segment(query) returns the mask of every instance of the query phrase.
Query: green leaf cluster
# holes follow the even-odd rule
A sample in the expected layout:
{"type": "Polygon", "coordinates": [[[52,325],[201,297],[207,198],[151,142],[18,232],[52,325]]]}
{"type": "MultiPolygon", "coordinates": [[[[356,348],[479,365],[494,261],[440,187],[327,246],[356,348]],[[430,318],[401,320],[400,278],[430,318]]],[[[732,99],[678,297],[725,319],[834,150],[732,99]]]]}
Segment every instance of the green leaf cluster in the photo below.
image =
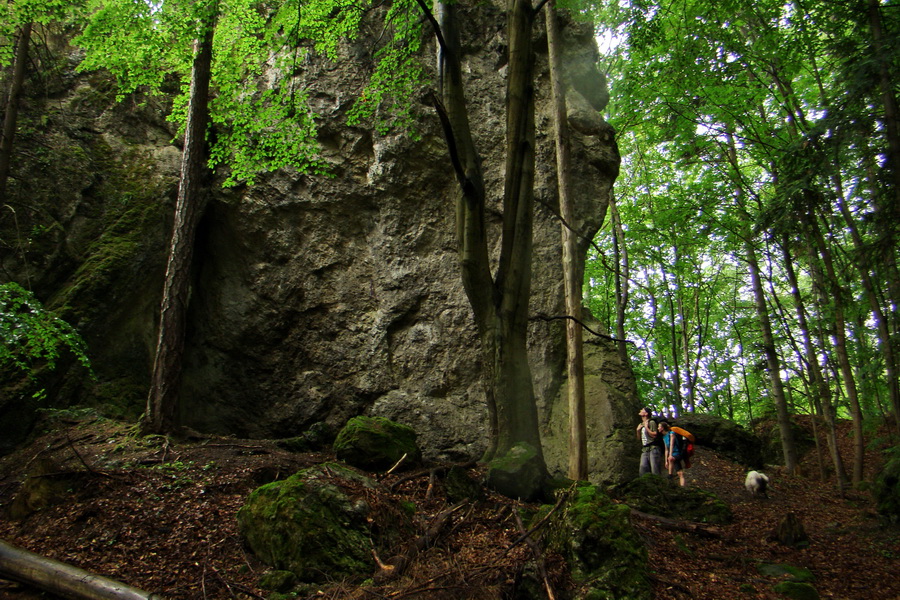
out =
{"type": "Polygon", "coordinates": [[[15,0],[0,4],[0,69],[9,66],[13,62],[15,45],[14,40],[24,25],[29,24],[49,25],[55,23],[63,23],[71,25],[78,25],[84,20],[85,0],[15,0]]]}
{"type": "Polygon", "coordinates": [[[56,366],[56,362],[64,351],[71,351],[80,363],[86,367],[91,368],[84,340],[72,326],[44,307],[34,294],[15,283],[0,284],[0,350],[0,368],[30,373],[37,366],[42,363],[52,370],[56,366]]]}

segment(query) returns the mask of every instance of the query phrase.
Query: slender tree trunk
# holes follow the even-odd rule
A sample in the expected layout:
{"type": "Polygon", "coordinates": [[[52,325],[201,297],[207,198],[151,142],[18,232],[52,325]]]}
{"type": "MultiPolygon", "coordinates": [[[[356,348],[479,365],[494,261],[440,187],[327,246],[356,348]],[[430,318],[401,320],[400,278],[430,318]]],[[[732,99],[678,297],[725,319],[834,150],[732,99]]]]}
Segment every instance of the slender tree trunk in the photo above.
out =
{"type": "MultiPolygon", "coordinates": [[[[882,238],[881,242],[883,267],[887,273],[887,281],[890,299],[888,305],[891,310],[891,329],[894,340],[900,333],[900,273],[896,258],[896,237],[895,224],[900,216],[900,109],[894,90],[894,82],[890,74],[889,53],[886,47],[880,1],[876,0],[867,0],[869,26],[871,34],[873,55],[878,65],[879,86],[881,90],[884,113],[883,123],[888,144],[887,153],[887,166],[892,179],[891,193],[886,203],[881,200],[881,195],[876,189],[872,197],[876,214],[874,220],[882,238]]],[[[900,413],[895,412],[895,418],[900,429],[900,413]]],[[[868,162],[871,167],[875,163],[871,158],[868,162]]]]}
{"type": "Polygon", "coordinates": [[[835,185],[837,192],[839,210],[850,233],[856,253],[854,263],[860,275],[862,286],[869,303],[879,336],[881,350],[885,363],[885,370],[892,409],[896,418],[895,426],[900,433],[900,380],[898,380],[898,365],[895,349],[895,344],[890,332],[888,321],[881,307],[871,274],[871,268],[868,256],[854,219],[846,205],[843,196],[843,186],[839,179],[835,176],[835,185]]]}
{"type": "Polygon", "coordinates": [[[881,15],[881,3],[877,0],[868,0],[867,5],[870,30],[872,38],[873,54],[878,66],[879,83],[882,93],[882,104],[884,108],[884,117],[883,122],[888,143],[888,166],[892,175],[894,196],[893,209],[889,215],[893,222],[900,214],[900,110],[894,91],[894,83],[890,73],[884,39],[884,33],[881,15]]]}
{"type": "Polygon", "coordinates": [[[752,242],[748,240],[745,244],[745,249],[747,261],[749,267],[757,314],[760,323],[767,366],[772,389],[773,400],[775,405],[786,469],[789,474],[794,474],[797,469],[797,461],[786,398],[780,373],[781,369],[780,362],[778,357],[761,279],[758,260],[752,242]]]}
{"type": "Polygon", "coordinates": [[[836,486],[841,494],[847,483],[847,475],[837,442],[834,417],[831,398],[831,392],[821,371],[815,347],[812,340],[803,300],[799,290],[798,282],[792,259],[786,239],[783,247],[785,269],[788,276],[800,328],[803,338],[804,347],[812,388],[811,392],[816,394],[823,407],[823,414],[826,426],[826,438],[836,476],[836,486]]]}
{"type": "Polygon", "coordinates": [[[2,131],[0,135],[0,203],[6,202],[6,188],[11,164],[12,154],[17,123],[19,100],[24,82],[29,50],[32,27],[32,23],[26,23],[20,30],[16,46],[14,68],[10,88],[6,103],[2,131]]]}
{"type": "MultiPolygon", "coordinates": [[[[625,237],[620,215],[615,200],[615,194],[611,192],[609,209],[613,227],[613,242],[615,258],[616,319],[616,336],[620,340],[617,344],[617,349],[622,365],[630,365],[630,358],[627,351],[625,324],[626,311],[629,300],[629,260],[625,237]]],[[[651,308],[652,312],[651,319],[656,317],[656,302],[651,294],[651,308]]]]}
{"type": "Polygon", "coordinates": [[[834,320],[833,325],[834,347],[849,402],[854,435],[854,458],[852,480],[855,485],[863,480],[864,457],[863,418],[854,375],[847,348],[846,325],[842,296],[843,292],[839,285],[830,251],[814,217],[808,219],[806,224],[810,230],[811,236],[815,243],[824,265],[834,308],[834,320]]]}
{"type": "Polygon", "coordinates": [[[566,320],[569,427],[568,477],[574,480],[586,480],[588,476],[587,442],[583,354],[582,309],[582,294],[583,276],[579,268],[577,226],[575,211],[569,194],[570,146],[565,91],[562,79],[562,51],[555,2],[550,1],[545,9],[550,74],[554,111],[556,159],[560,213],[563,222],[561,227],[565,300],[567,315],[572,318],[566,320]]]}
{"type": "MultiPolygon", "coordinates": [[[[764,350],[773,399],[775,406],[786,470],[790,474],[795,474],[798,466],[788,407],[780,372],[781,368],[773,334],[756,251],[753,245],[753,238],[749,225],[751,219],[746,208],[742,184],[738,179],[736,183],[737,205],[748,224],[746,230],[742,233],[746,259],[749,269],[756,310],[760,325],[764,350]]],[[[735,173],[740,173],[740,168],[737,159],[737,153],[733,136],[729,133],[727,137],[727,158],[735,173]]]]}
{"type": "Polygon", "coordinates": [[[190,93],[180,180],[160,313],[160,321],[157,347],[143,428],[148,433],[170,433],[175,429],[184,345],[186,316],[190,294],[191,267],[197,226],[205,205],[201,189],[201,180],[205,163],[205,137],[208,120],[208,104],[215,19],[212,15],[205,24],[205,30],[197,43],[192,69],[190,93]]]}

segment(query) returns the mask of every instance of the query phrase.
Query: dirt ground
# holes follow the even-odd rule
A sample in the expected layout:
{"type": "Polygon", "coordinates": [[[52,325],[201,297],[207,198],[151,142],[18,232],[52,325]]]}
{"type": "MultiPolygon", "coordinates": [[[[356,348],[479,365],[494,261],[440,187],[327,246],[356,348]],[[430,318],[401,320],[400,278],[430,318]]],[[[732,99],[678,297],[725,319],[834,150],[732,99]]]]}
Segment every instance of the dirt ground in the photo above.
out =
{"type": "MultiPolygon", "coordinates": [[[[223,438],[173,441],[162,437],[140,438],[129,425],[96,418],[58,419],[28,447],[0,459],[0,538],[16,546],[164,596],[172,600],[226,600],[268,598],[270,593],[257,587],[260,575],[267,569],[247,551],[238,535],[235,514],[255,487],[334,457],[324,454],[298,454],[279,449],[274,442],[223,438]],[[26,475],[37,472],[66,499],[14,520],[9,513],[23,507],[13,501],[26,475]]],[[[867,492],[853,491],[839,497],[832,482],[819,480],[814,453],[803,461],[805,477],[788,477],[772,470],[769,498],[752,498],[742,488],[745,469],[700,447],[688,475],[688,485],[712,491],[733,507],[734,523],[715,528],[710,535],[666,529],[658,522],[635,516],[634,523],[647,544],[655,599],[716,600],[782,598],[772,590],[778,579],[759,572],[760,563],[779,563],[810,569],[821,597],[848,600],[900,600],[900,529],[882,522],[867,492]],[[806,549],[792,549],[769,539],[774,526],[789,512],[800,518],[811,541],[806,549]]],[[[534,555],[526,542],[515,543],[522,535],[514,517],[520,505],[503,497],[493,496],[455,511],[437,543],[420,554],[401,577],[379,582],[332,581],[307,590],[299,598],[350,599],[488,599],[508,597],[524,573],[533,573],[534,555]]],[[[414,501],[422,531],[448,506],[439,480],[431,470],[380,477],[380,488],[365,499],[377,510],[379,503],[414,501]]],[[[549,586],[559,598],[572,588],[564,562],[559,556],[543,556],[549,586]]],[[[49,595],[0,578],[0,599],[20,600],[51,599],[49,595]]],[[[868,477],[878,468],[879,452],[868,452],[868,477]]],[[[843,455],[850,460],[849,434],[842,432],[843,455]]]]}

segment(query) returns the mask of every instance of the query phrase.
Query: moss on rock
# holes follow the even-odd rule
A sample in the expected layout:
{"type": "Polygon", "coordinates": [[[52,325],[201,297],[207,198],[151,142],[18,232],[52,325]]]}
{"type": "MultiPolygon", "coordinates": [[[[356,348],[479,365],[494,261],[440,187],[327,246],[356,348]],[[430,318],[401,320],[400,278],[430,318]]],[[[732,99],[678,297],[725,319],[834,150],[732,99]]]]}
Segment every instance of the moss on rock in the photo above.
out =
{"type": "Polygon", "coordinates": [[[487,486],[510,498],[517,498],[527,501],[534,501],[544,496],[544,486],[547,476],[545,465],[536,448],[529,444],[521,442],[514,445],[506,454],[496,457],[489,463],[487,475],[487,486]]]}
{"type": "MultiPolygon", "coordinates": [[[[584,599],[644,600],[651,598],[651,588],[647,579],[648,557],[646,549],[630,522],[630,510],[627,506],[615,503],[597,487],[589,484],[583,484],[573,489],[565,507],[554,514],[546,529],[545,540],[548,546],[563,555],[569,564],[573,579],[583,587],[577,597],[584,599]]],[[[551,509],[545,505],[535,518],[540,518],[551,509]]]]}
{"type": "Polygon", "coordinates": [[[372,471],[388,470],[405,456],[404,465],[412,466],[421,462],[422,454],[416,442],[417,435],[411,427],[380,417],[357,416],[349,420],[345,426],[338,434],[332,446],[337,458],[355,467],[372,471]]]}
{"type": "Polygon", "coordinates": [[[668,479],[648,474],[615,489],[614,496],[637,510],[655,515],[695,522],[717,524],[726,524],[732,522],[733,516],[730,507],[713,493],[695,488],[673,485],[668,479]]]}
{"type": "Polygon", "coordinates": [[[374,569],[371,536],[367,521],[369,507],[364,501],[351,499],[341,487],[349,481],[368,483],[361,476],[344,467],[334,464],[323,464],[297,473],[287,479],[264,485],[253,492],[237,515],[240,532],[258,558],[275,569],[293,572],[300,580],[308,582],[321,581],[330,578],[370,574],[374,569]]]}
{"type": "Polygon", "coordinates": [[[792,600],[819,600],[820,596],[817,590],[811,585],[807,583],[802,583],[786,581],[778,584],[774,587],[774,591],[783,596],[792,600]]]}

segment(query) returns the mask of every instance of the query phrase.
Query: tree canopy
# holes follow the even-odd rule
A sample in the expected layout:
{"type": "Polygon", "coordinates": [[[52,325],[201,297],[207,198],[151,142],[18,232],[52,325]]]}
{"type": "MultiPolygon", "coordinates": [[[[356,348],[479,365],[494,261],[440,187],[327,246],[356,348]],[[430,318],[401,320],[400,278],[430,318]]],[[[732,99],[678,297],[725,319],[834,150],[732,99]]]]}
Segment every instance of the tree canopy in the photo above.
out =
{"type": "MultiPolygon", "coordinates": [[[[896,140],[895,85],[898,63],[900,15],[894,2],[794,2],[636,2],[608,9],[603,26],[617,44],[607,58],[613,89],[611,122],[617,127],[624,160],[616,191],[628,260],[629,301],[624,322],[642,395],[659,412],[676,413],[694,408],[744,420],[773,414],[776,404],[762,316],[768,317],[778,364],[775,375],[784,385],[790,412],[873,418],[898,409],[896,358],[898,323],[896,140]],[[765,313],[758,313],[749,275],[758,266],[765,313]]],[[[600,234],[588,268],[589,301],[596,314],[614,323],[616,296],[612,274],[625,263],[615,264],[612,231],[600,234]]]]}

